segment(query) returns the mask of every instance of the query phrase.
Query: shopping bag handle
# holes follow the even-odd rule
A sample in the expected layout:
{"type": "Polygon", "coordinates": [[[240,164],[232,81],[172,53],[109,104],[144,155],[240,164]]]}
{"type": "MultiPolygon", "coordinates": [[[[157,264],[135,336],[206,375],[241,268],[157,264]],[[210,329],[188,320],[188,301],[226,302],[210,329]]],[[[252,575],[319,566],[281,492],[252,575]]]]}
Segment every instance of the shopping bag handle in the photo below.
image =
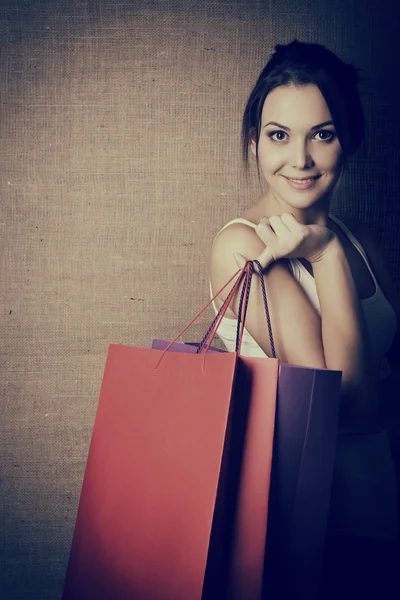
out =
{"type": "Polygon", "coordinates": [[[271,349],[273,358],[276,358],[276,354],[272,331],[270,316],[263,274],[263,269],[258,260],[248,260],[243,268],[238,270],[197,314],[193,318],[185,327],[166,347],[163,351],[160,358],[155,367],[157,369],[164,355],[169,349],[203,313],[218,297],[233,280],[236,276],[237,278],[232,288],[227,296],[199,346],[197,353],[201,353],[204,347],[206,354],[217,332],[219,326],[229,306],[244,277],[244,284],[241,291],[238,313],[238,326],[237,330],[235,351],[240,354],[250,293],[251,283],[255,264],[257,268],[260,280],[269,334],[271,349]]]}
{"type": "Polygon", "coordinates": [[[258,260],[254,260],[255,265],[257,266],[258,274],[260,279],[262,295],[263,295],[264,306],[268,328],[270,345],[272,353],[272,357],[276,359],[276,352],[275,347],[272,330],[271,320],[269,310],[263,272],[264,271],[262,266],[258,260]]]}
{"type": "MultiPolygon", "coordinates": [[[[235,348],[235,352],[240,353],[241,346],[244,328],[244,324],[247,311],[248,302],[250,291],[253,272],[254,269],[252,261],[247,261],[245,267],[245,278],[241,292],[239,303],[236,338],[235,348]]],[[[204,348],[206,354],[210,347],[219,327],[220,324],[225,315],[230,303],[240,284],[243,274],[242,277],[235,282],[235,284],[220,308],[202,340],[197,351],[198,355],[204,348]]]]}
{"type": "MultiPolygon", "coordinates": [[[[242,276],[246,269],[246,278],[241,293],[238,312],[238,323],[237,330],[235,351],[240,353],[247,312],[251,283],[254,269],[253,265],[257,266],[257,271],[260,281],[262,294],[268,329],[270,345],[273,358],[276,358],[276,353],[272,330],[271,320],[268,303],[263,273],[264,271],[262,266],[257,259],[252,261],[248,261],[242,271],[242,276]]],[[[235,284],[231,291],[228,295],[206,333],[198,348],[197,353],[201,353],[204,347],[206,353],[216,334],[220,323],[225,314],[228,307],[242,277],[235,284]]]]}
{"type": "MultiPolygon", "coordinates": [[[[237,280],[223,302],[220,308],[217,312],[214,318],[206,332],[203,338],[198,346],[196,353],[201,353],[203,349],[206,345],[209,347],[208,341],[213,332],[218,328],[221,321],[226,312],[233,297],[238,288],[240,283],[244,275],[247,279],[247,274],[248,264],[246,264],[237,280]]],[[[215,300],[218,297],[222,290],[216,294],[212,300],[209,304],[215,300]]],[[[242,289],[242,295],[243,293],[243,288],[242,289]]]]}
{"type": "MultiPolygon", "coordinates": [[[[222,314],[221,318],[226,311],[239,285],[249,268],[247,262],[245,266],[237,271],[232,276],[207,304],[204,306],[180,332],[166,347],[163,351],[160,360],[169,349],[186,331],[203,313],[218,297],[233,280],[237,277],[237,278],[223,305],[217,315],[209,329],[207,335],[210,333],[212,327],[221,315],[222,314]]],[[[157,367],[160,361],[158,361],[156,368],[157,367]]]]}

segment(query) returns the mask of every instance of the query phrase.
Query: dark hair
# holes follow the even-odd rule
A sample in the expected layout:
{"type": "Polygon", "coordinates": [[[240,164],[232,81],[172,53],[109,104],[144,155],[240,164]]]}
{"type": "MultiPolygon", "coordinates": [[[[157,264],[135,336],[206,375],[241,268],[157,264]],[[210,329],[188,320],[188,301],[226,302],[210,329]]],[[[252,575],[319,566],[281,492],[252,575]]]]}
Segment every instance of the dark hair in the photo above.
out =
{"type": "Polygon", "coordinates": [[[337,56],[322,45],[301,42],[297,39],[286,45],[275,45],[275,51],[261,73],[249,98],[244,112],[242,124],[242,148],[244,162],[248,163],[249,145],[250,141],[254,136],[256,143],[256,157],[258,165],[258,145],[260,134],[262,109],[267,95],[275,88],[292,84],[299,86],[314,84],[319,88],[326,102],[332,117],[345,158],[355,153],[364,138],[364,115],[357,87],[358,79],[358,71],[353,65],[342,62],[337,56]]]}

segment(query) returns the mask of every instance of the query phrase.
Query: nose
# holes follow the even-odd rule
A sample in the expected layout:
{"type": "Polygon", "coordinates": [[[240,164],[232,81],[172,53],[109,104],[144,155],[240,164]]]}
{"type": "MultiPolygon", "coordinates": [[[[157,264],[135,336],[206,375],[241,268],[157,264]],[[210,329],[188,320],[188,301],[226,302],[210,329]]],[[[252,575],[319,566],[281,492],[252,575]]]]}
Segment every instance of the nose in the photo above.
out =
{"type": "Polygon", "coordinates": [[[296,144],[293,144],[292,148],[291,163],[293,168],[302,169],[308,168],[312,167],[314,163],[308,148],[307,142],[299,140],[296,144]]]}

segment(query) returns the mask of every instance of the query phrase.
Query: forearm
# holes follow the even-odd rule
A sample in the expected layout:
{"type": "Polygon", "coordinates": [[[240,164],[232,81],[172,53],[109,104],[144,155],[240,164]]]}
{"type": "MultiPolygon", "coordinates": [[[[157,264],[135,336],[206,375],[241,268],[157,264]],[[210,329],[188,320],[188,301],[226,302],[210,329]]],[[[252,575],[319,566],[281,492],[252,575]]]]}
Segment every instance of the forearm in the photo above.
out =
{"type": "Polygon", "coordinates": [[[368,337],[365,320],[358,297],[356,288],[347,259],[339,240],[335,238],[325,253],[318,262],[313,263],[313,270],[321,312],[322,338],[326,367],[329,369],[342,371],[342,388],[345,394],[351,394],[367,383],[371,376],[371,364],[368,337]]]}

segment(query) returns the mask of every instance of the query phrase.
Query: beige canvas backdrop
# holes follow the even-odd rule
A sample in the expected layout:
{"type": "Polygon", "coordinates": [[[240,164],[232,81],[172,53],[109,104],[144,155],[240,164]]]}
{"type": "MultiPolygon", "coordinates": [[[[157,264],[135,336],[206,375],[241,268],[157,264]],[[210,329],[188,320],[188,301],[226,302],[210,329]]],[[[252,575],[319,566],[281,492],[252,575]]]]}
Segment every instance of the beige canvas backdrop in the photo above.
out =
{"type": "MultiPolygon", "coordinates": [[[[398,37],[399,19],[389,1],[342,0],[209,1],[19,1],[5,1],[1,8],[1,256],[0,597],[4,600],[46,600],[60,597],[108,343],[149,346],[153,337],[173,337],[208,299],[207,263],[211,242],[219,227],[254,201],[262,193],[253,168],[247,181],[240,163],[240,120],[246,98],[274,45],[295,39],[323,44],[363,69],[362,94],[369,132],[365,146],[353,160],[333,210],[349,213],[368,221],[383,245],[397,283],[399,248],[399,114],[398,110],[399,56],[392,44],[398,37]]],[[[212,316],[209,311],[185,338],[198,340],[212,316]]]]}

